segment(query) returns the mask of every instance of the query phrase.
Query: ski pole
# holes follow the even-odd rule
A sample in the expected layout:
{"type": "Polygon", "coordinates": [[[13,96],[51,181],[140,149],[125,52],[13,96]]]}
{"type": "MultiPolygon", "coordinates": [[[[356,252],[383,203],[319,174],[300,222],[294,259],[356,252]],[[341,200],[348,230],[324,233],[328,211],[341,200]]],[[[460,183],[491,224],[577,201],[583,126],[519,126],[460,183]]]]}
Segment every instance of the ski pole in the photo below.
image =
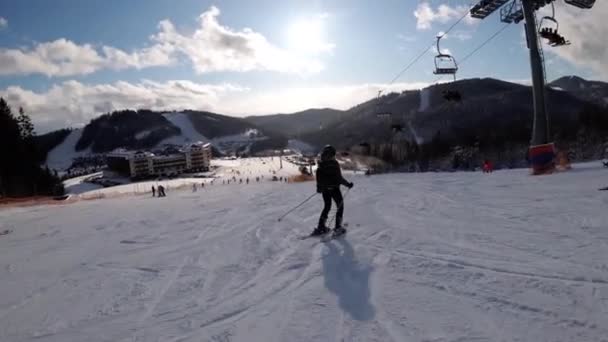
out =
{"type": "Polygon", "coordinates": [[[328,226],[332,226],[331,225],[335,218],[337,214],[337,211],[343,206],[345,199],[347,196],[351,188],[348,188],[343,197],[342,201],[337,208],[336,212],[334,212],[334,213],[328,222],[329,223],[328,226]]]}
{"type": "Polygon", "coordinates": [[[286,216],[297,209],[303,205],[311,199],[316,195],[318,194],[315,192],[309,197],[298,205],[287,212],[279,218],[278,219],[279,222],[286,216]]]}

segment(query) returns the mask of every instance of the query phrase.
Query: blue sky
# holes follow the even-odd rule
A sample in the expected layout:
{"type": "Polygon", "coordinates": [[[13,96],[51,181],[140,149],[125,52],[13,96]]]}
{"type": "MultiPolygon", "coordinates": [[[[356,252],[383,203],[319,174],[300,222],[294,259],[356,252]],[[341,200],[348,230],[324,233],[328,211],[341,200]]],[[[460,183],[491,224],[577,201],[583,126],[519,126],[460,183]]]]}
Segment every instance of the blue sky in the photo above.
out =
{"type": "MultiPolygon", "coordinates": [[[[242,115],[297,111],[313,107],[332,107],[344,109],[368,99],[381,89],[411,60],[433,42],[435,36],[450,26],[467,11],[469,0],[433,1],[292,0],[208,1],[196,0],[89,0],[5,0],[0,3],[0,94],[14,106],[22,106],[31,113],[40,132],[64,126],[79,126],[107,110],[127,108],[180,109],[188,108],[209,110],[232,115],[242,115]]],[[[528,57],[521,25],[513,25],[461,66],[458,78],[491,77],[523,82],[529,79],[528,57]]],[[[606,76],[599,56],[583,58],[588,41],[559,52],[547,51],[548,80],[571,74],[598,79],[606,76]]],[[[503,25],[495,15],[483,21],[466,18],[442,42],[442,49],[458,57],[466,55],[503,25]]],[[[437,77],[432,75],[434,48],[392,85],[390,90],[421,87],[436,82],[437,77]]],[[[592,22],[607,10],[604,4],[595,15],[558,5],[565,18],[564,30],[578,35],[576,21],[582,17],[592,22]]],[[[605,44],[596,42],[596,52],[605,44]]]]}

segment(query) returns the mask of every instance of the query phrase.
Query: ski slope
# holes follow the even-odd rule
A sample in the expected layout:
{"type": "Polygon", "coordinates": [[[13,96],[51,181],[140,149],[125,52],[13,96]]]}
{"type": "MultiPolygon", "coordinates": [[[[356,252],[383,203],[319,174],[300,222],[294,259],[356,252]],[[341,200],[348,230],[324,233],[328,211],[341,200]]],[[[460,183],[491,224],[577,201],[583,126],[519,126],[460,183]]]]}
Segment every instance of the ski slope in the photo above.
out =
{"type": "Polygon", "coordinates": [[[164,199],[140,196],[77,202],[71,205],[4,209],[0,211],[0,231],[10,227],[14,232],[0,237],[0,341],[312,341],[606,341],[608,328],[608,193],[596,190],[608,184],[608,174],[599,164],[584,164],[570,172],[546,177],[529,177],[526,170],[499,171],[487,176],[480,173],[442,173],[347,176],[356,183],[346,197],[345,221],[349,222],[349,232],[345,238],[324,244],[312,239],[300,241],[296,238],[314,227],[322,202],[318,196],[279,223],[277,217],[315,192],[313,183],[288,184],[269,182],[245,185],[213,185],[194,193],[188,190],[171,192],[164,199]]]}
{"type": "Polygon", "coordinates": [[[170,137],[161,141],[158,145],[168,144],[179,145],[183,145],[188,143],[192,143],[200,141],[203,142],[209,142],[209,139],[208,139],[197,131],[192,124],[187,114],[179,112],[169,113],[162,114],[166,119],[181,130],[181,134],[170,137]]]}
{"type": "Polygon", "coordinates": [[[64,141],[50,151],[47,156],[46,164],[50,169],[60,171],[66,170],[71,166],[73,159],[90,154],[90,149],[88,148],[82,151],[76,151],[76,145],[82,136],[83,128],[79,128],[71,131],[64,141]]]}
{"type": "Polygon", "coordinates": [[[260,181],[267,182],[272,181],[273,176],[285,178],[301,174],[297,166],[284,159],[282,167],[278,157],[257,158],[241,158],[233,160],[215,159],[211,161],[213,171],[203,173],[198,175],[206,177],[189,177],[185,175],[172,179],[156,179],[144,181],[132,182],[125,178],[114,179],[125,183],[105,188],[96,184],[87,182],[88,177],[102,176],[102,172],[69,179],[63,182],[66,194],[73,195],[72,198],[87,199],[109,198],[126,195],[132,195],[151,194],[151,188],[161,185],[168,191],[187,189],[191,189],[194,183],[198,188],[203,183],[208,184],[212,182],[222,183],[227,181],[245,183],[248,178],[251,183],[258,177],[260,181]]]}

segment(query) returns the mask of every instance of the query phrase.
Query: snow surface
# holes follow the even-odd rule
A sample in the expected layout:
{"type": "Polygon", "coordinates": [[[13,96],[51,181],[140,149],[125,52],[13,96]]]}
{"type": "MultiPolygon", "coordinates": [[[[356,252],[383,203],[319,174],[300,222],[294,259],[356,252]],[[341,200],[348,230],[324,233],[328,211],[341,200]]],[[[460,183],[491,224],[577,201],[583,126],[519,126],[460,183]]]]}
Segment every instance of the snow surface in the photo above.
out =
{"type": "Polygon", "coordinates": [[[429,108],[430,104],[431,87],[423,88],[420,92],[420,102],[418,111],[420,112],[424,112],[425,111],[429,108]]]}
{"type": "Polygon", "coordinates": [[[199,141],[204,142],[209,142],[209,139],[208,139],[197,131],[192,124],[187,114],[179,112],[174,113],[166,113],[162,114],[166,119],[181,130],[181,134],[164,139],[159,145],[168,144],[179,145],[183,145],[187,143],[191,143],[199,141]]]}
{"type": "Polygon", "coordinates": [[[111,198],[124,195],[133,195],[150,194],[152,186],[157,187],[162,184],[167,191],[179,189],[191,189],[193,184],[209,183],[213,181],[219,183],[235,179],[242,179],[245,184],[248,177],[251,183],[258,177],[265,177],[263,181],[271,181],[272,177],[287,177],[300,174],[298,166],[283,159],[283,169],[280,168],[280,162],[278,157],[268,158],[247,158],[232,160],[215,159],[210,162],[215,171],[202,173],[202,177],[188,177],[184,175],[178,178],[144,181],[130,183],[128,178],[116,179],[127,184],[125,184],[105,188],[96,184],[85,182],[90,177],[101,176],[102,172],[65,180],[64,184],[67,194],[77,195],[81,199],[88,199],[111,198]]]}
{"type": "Polygon", "coordinates": [[[87,180],[93,178],[102,176],[104,172],[95,173],[68,179],[63,182],[66,194],[78,194],[99,189],[104,188],[100,185],[96,184],[87,182],[87,180]]]}
{"type": "Polygon", "coordinates": [[[50,168],[58,171],[65,170],[70,167],[74,158],[84,156],[90,154],[90,148],[79,152],[75,148],[77,143],[82,135],[83,129],[73,129],[60,145],[58,145],[49,152],[47,156],[46,165],[50,168]]]}
{"type": "MultiPolygon", "coordinates": [[[[608,333],[608,193],[596,189],[608,185],[608,173],[598,164],[577,165],[572,172],[543,177],[530,177],[527,170],[499,171],[487,176],[480,173],[440,173],[349,176],[356,184],[346,197],[346,221],[350,223],[346,237],[324,244],[314,239],[300,241],[296,238],[314,227],[322,203],[318,196],[279,223],[276,218],[315,192],[313,183],[288,184],[271,182],[241,185],[212,185],[203,190],[170,192],[162,199],[141,196],[77,202],[71,205],[11,208],[0,211],[0,229],[9,227],[15,231],[0,238],[0,341],[471,341],[604,341],[608,333]]],[[[247,161],[224,161],[234,167],[247,161]]]]}

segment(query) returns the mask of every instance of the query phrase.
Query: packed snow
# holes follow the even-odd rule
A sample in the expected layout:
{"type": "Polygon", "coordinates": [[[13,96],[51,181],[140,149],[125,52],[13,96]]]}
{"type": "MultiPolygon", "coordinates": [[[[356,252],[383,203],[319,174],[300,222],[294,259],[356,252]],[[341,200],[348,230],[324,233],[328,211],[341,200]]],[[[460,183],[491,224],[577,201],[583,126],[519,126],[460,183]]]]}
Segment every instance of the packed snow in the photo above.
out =
{"type": "Polygon", "coordinates": [[[175,126],[181,129],[181,134],[164,139],[159,145],[165,144],[182,145],[199,141],[204,142],[210,141],[204,136],[197,131],[192,124],[187,114],[179,112],[173,113],[166,113],[162,115],[175,126]]]}
{"type": "MultiPolygon", "coordinates": [[[[527,170],[498,171],[488,175],[471,172],[379,175],[370,177],[347,175],[356,185],[346,196],[345,221],[349,223],[348,235],[324,244],[316,239],[297,240],[315,227],[322,200],[317,196],[280,222],[279,216],[316,192],[314,183],[289,184],[273,182],[205,186],[205,190],[167,192],[167,197],[134,196],[78,202],[68,205],[2,209],[0,213],[1,230],[11,228],[13,232],[0,238],[0,341],[393,341],[605,341],[608,334],[608,193],[596,189],[608,185],[608,172],[598,163],[578,165],[572,171],[544,177],[530,177],[527,170]]],[[[238,161],[223,161],[226,168],[242,166],[238,161]]]]}
{"type": "Polygon", "coordinates": [[[86,175],[72,178],[65,180],[63,183],[66,194],[78,194],[96,190],[102,188],[102,186],[89,182],[88,180],[95,177],[99,177],[103,175],[103,172],[98,172],[86,175]]]}
{"type": "Polygon", "coordinates": [[[65,170],[70,167],[74,158],[85,156],[90,154],[90,148],[82,151],[76,151],[76,145],[82,135],[83,129],[79,128],[71,131],[64,141],[51,150],[47,155],[46,164],[49,168],[59,171],[61,170],[65,170]]]}
{"type": "MultiPolygon", "coordinates": [[[[254,182],[257,176],[264,181],[272,181],[273,176],[284,178],[300,174],[298,166],[289,162],[284,158],[281,164],[279,157],[268,157],[264,158],[241,158],[233,160],[215,159],[211,161],[212,171],[199,173],[194,177],[186,175],[172,179],[157,179],[135,182],[130,182],[128,178],[120,177],[118,181],[125,184],[104,188],[87,180],[101,176],[102,172],[69,179],[63,182],[67,194],[74,195],[81,199],[90,199],[109,198],[126,195],[137,195],[151,193],[152,188],[161,185],[168,191],[179,189],[191,189],[194,184],[200,187],[203,183],[207,184],[213,182],[221,183],[230,181],[239,183],[249,181],[254,182]]],[[[117,177],[112,175],[111,179],[117,177]]]]}
{"type": "Polygon", "coordinates": [[[431,87],[423,88],[420,92],[420,102],[418,110],[419,112],[423,112],[427,110],[428,109],[430,105],[431,87]]]}

